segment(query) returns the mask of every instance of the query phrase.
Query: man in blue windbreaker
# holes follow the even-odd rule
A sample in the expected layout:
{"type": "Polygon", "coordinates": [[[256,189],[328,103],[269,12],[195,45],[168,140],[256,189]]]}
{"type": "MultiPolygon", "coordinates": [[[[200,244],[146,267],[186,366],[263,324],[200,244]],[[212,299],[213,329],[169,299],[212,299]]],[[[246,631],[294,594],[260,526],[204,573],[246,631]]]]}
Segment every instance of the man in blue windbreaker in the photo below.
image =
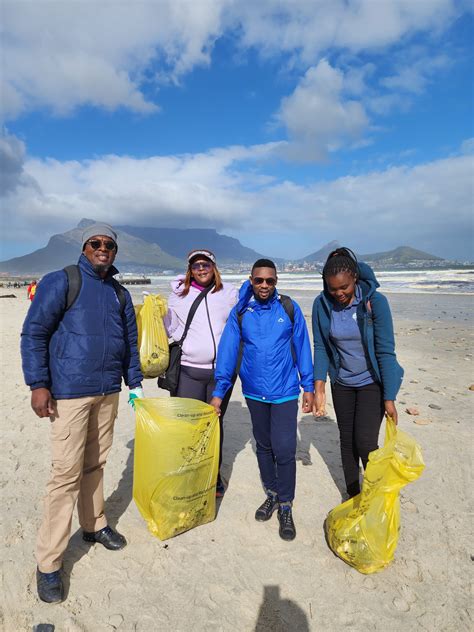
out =
{"type": "Polygon", "coordinates": [[[63,588],[60,570],[70,535],[73,510],[77,500],[80,525],[86,542],[99,543],[111,550],[119,550],[127,544],[125,538],[110,527],[104,514],[103,475],[106,459],[112,443],[114,423],[117,413],[122,376],[130,389],[131,398],[144,396],[141,387],[142,377],[137,346],[137,329],[133,305],[129,293],[112,278],[118,271],[113,265],[117,250],[117,234],[108,224],[94,224],[85,229],[82,240],[83,248],[75,274],[75,284],[66,269],[49,273],[42,279],[23,326],[21,342],[22,363],[26,383],[32,389],[31,404],[37,416],[50,419],[52,470],[47,489],[43,519],[38,535],[36,552],[37,564],[37,588],[40,599],[50,603],[63,601],[63,588]],[[72,299],[73,285],[76,295],[72,299]]]}
{"type": "Polygon", "coordinates": [[[256,445],[257,458],[261,477],[267,497],[255,514],[256,521],[267,521],[278,507],[279,529],[280,538],[291,541],[297,536],[292,514],[292,504],[295,494],[298,397],[303,387],[302,412],[309,413],[312,409],[314,395],[313,368],[310,342],[304,317],[298,304],[287,297],[280,296],[276,290],[277,278],[275,263],[267,259],[260,259],[253,265],[250,280],[245,282],[241,288],[238,302],[231,312],[219,345],[215,375],[216,385],[211,403],[219,414],[221,402],[231,385],[237,366],[240,348],[243,352],[239,373],[243,392],[250,412],[256,445]]]}

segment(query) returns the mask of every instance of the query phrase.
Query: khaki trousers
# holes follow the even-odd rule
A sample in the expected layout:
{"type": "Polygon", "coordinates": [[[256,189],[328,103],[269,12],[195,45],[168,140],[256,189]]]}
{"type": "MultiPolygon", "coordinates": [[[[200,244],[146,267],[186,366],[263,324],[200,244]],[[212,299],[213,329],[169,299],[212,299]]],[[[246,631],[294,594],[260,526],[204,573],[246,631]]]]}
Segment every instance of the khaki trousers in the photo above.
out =
{"type": "Polygon", "coordinates": [[[38,567],[41,572],[53,572],[61,568],[63,555],[69,541],[73,511],[77,500],[79,521],[83,530],[90,532],[98,531],[108,525],[104,513],[103,474],[107,456],[112,444],[114,424],[118,409],[119,393],[108,395],[55,401],[55,414],[50,418],[51,428],[52,469],[44,502],[44,517],[38,534],[36,554],[38,567]]]}

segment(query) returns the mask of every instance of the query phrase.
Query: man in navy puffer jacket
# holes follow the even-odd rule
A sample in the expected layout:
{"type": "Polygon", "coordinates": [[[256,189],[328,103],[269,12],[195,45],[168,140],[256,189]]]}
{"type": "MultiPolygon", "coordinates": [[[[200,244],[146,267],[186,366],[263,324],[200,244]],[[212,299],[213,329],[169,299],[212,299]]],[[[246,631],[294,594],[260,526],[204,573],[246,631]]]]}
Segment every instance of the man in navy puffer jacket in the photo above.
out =
{"type": "Polygon", "coordinates": [[[304,317],[298,304],[292,300],[293,322],[281,301],[276,288],[277,278],[275,264],[268,259],[261,259],[254,264],[250,278],[241,288],[238,302],[231,312],[219,344],[215,374],[216,386],[211,403],[219,414],[220,403],[231,385],[238,359],[240,345],[242,340],[242,360],[239,373],[245,398],[250,412],[256,445],[257,458],[261,477],[267,498],[254,514],[257,521],[265,521],[270,519],[274,511],[278,508],[279,532],[283,540],[293,540],[296,534],[292,513],[292,504],[295,492],[296,472],[297,417],[299,393],[303,387],[303,412],[311,412],[313,403],[312,357],[308,333],[304,317]]]}
{"type": "Polygon", "coordinates": [[[70,535],[72,515],[76,500],[84,540],[92,543],[99,542],[112,551],[126,546],[125,538],[108,526],[104,513],[103,474],[107,456],[111,446],[122,378],[135,396],[143,396],[141,389],[142,378],[137,345],[137,329],[133,305],[129,293],[121,287],[125,301],[123,306],[112,280],[118,270],[112,265],[117,251],[117,234],[108,224],[94,224],[85,230],[83,236],[83,252],[79,260],[81,286],[75,302],[67,309],[68,278],[64,270],[48,273],[39,284],[35,300],[31,305],[22,329],[21,350],[25,382],[32,390],[31,405],[36,414],[50,419],[52,458],[52,471],[45,499],[45,511],[37,542],[37,586],[40,599],[47,602],[58,602],[64,598],[60,572],[63,557],[70,535]]]}

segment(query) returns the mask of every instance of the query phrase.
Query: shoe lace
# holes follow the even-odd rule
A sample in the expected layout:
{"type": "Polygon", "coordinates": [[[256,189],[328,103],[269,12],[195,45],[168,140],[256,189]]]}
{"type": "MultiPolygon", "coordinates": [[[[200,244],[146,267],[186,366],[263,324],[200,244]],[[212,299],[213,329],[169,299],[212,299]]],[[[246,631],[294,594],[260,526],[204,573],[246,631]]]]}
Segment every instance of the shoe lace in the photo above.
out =
{"type": "Polygon", "coordinates": [[[272,509],[275,503],[275,499],[271,496],[268,496],[264,503],[263,504],[262,509],[266,511],[268,511],[272,509]]]}
{"type": "Polygon", "coordinates": [[[293,528],[293,524],[291,508],[289,507],[283,507],[280,513],[282,525],[283,528],[293,528]]]}
{"type": "Polygon", "coordinates": [[[59,571],[53,571],[55,572],[47,573],[42,573],[42,578],[46,583],[51,584],[57,584],[59,579],[59,571]]]}

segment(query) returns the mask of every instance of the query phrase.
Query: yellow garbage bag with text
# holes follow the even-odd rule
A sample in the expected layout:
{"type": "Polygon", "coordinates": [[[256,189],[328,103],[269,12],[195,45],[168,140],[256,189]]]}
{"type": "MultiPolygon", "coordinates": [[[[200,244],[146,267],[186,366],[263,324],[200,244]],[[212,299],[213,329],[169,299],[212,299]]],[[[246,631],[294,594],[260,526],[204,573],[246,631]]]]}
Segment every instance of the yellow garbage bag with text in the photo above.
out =
{"type": "Polygon", "coordinates": [[[136,417],[133,498],[151,533],[160,539],[164,540],[215,519],[215,490],[217,478],[219,451],[219,422],[213,407],[197,400],[182,398],[144,398],[134,400],[136,417]]]}
{"type": "Polygon", "coordinates": [[[167,300],[160,295],[154,295],[150,294],[145,296],[143,305],[139,305],[135,306],[135,310],[138,332],[138,344],[141,370],[145,378],[152,378],[157,377],[165,371],[169,363],[169,352],[168,337],[164,326],[163,319],[167,311],[167,300]]]}
{"type": "Polygon", "coordinates": [[[424,463],[419,445],[406,433],[398,429],[390,417],[386,423],[386,429],[384,446],[370,453],[360,494],[335,507],[328,515],[325,524],[325,531],[329,546],[336,555],[362,573],[369,574],[382,570],[392,561],[397,546],[400,523],[399,492],[401,488],[419,478],[424,468],[424,463]]]}

